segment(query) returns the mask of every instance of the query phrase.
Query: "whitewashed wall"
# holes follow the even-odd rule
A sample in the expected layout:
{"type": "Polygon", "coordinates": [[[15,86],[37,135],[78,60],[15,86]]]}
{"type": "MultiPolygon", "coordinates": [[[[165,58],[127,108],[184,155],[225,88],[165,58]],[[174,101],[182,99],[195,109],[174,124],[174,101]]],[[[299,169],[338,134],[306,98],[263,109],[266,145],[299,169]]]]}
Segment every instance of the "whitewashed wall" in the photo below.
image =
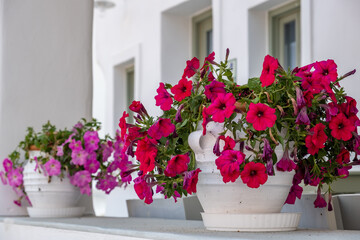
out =
{"type": "MultiPolygon", "coordinates": [[[[9,0],[0,0],[0,151],[0,159],[5,158],[15,147],[24,136],[27,126],[32,126],[39,131],[42,124],[49,120],[58,127],[72,127],[81,117],[92,118],[92,67],[91,58],[93,2],[89,0],[9,0]]],[[[11,199],[16,199],[9,187],[0,184],[0,215],[10,215],[25,214],[24,209],[18,208],[12,203],[11,199]]],[[[4,169],[1,163],[0,170],[4,169]]]]}
{"type": "MultiPolygon", "coordinates": [[[[94,90],[94,116],[103,118],[106,132],[113,132],[121,114],[127,107],[119,102],[124,101],[121,90],[114,88],[115,82],[122,78],[115,73],[131,62],[135,67],[135,100],[141,100],[151,114],[160,114],[159,109],[155,105],[154,97],[159,82],[164,81],[174,83],[180,79],[187,59],[192,58],[192,25],[191,21],[192,17],[204,11],[212,9],[213,19],[213,46],[216,53],[216,60],[222,60],[225,56],[225,49],[230,47],[230,58],[237,58],[237,79],[240,84],[245,83],[249,77],[259,76],[264,56],[269,52],[269,45],[268,12],[292,1],[284,0],[189,0],[162,0],[140,1],[118,0],[115,7],[104,12],[96,11],[94,21],[96,32],[94,36],[96,43],[95,49],[99,68],[103,74],[104,78],[95,78],[95,84],[104,87],[104,91],[94,90]]],[[[357,25],[360,21],[360,1],[354,0],[301,0],[301,63],[304,65],[316,60],[325,60],[332,57],[339,66],[339,73],[343,74],[355,68],[360,69],[360,29],[357,25]]],[[[116,215],[126,215],[124,199],[136,196],[128,188],[128,191],[117,190],[107,198],[109,203],[107,212],[116,215]],[[116,199],[121,199],[121,203],[115,206],[116,199]]],[[[357,92],[360,87],[360,73],[343,82],[348,93],[353,96],[360,102],[360,96],[357,92]]]]}

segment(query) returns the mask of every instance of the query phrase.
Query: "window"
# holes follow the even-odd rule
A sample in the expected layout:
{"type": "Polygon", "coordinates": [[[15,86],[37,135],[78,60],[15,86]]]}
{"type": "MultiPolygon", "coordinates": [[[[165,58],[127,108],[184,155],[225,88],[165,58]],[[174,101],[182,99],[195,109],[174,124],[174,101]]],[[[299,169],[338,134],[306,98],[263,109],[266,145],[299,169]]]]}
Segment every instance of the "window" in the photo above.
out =
{"type": "Polygon", "coordinates": [[[271,54],[278,59],[281,65],[286,69],[292,69],[300,64],[300,8],[299,1],[296,1],[274,11],[270,12],[270,33],[271,35],[270,40],[271,54]]]}
{"type": "Polygon", "coordinates": [[[127,111],[129,114],[129,120],[127,120],[131,122],[134,120],[133,117],[133,112],[128,109],[128,108],[134,99],[134,67],[130,67],[126,69],[126,90],[127,88],[126,95],[126,101],[127,111]]]}
{"type": "Polygon", "coordinates": [[[207,57],[213,50],[213,42],[212,19],[212,14],[211,10],[210,10],[206,12],[193,18],[193,55],[197,57],[201,61],[203,61],[205,57],[207,57]]]}

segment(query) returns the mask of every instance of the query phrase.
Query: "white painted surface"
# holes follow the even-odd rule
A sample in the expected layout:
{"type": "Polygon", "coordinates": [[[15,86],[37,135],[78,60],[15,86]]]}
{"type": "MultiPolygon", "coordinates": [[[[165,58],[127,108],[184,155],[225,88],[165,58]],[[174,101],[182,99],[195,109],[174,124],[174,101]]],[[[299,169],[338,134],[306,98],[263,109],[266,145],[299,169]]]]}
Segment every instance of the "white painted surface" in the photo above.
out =
{"type": "Polygon", "coordinates": [[[42,219],[16,218],[9,218],[5,219],[0,219],[0,240],[24,240],[33,239],[42,240],[53,239],[51,240],[74,239],[86,240],[115,239],[135,240],[142,239],[153,239],[166,240],[171,239],[175,240],[212,239],[226,240],[233,239],[271,239],[286,240],[291,239],[298,240],[305,240],[322,239],[327,240],[350,239],[358,239],[360,231],[340,231],[318,230],[300,230],[288,232],[274,233],[257,233],[235,232],[227,232],[209,231],[205,229],[201,221],[192,221],[161,219],[127,218],[79,218],[40,220],[42,219]]]}
{"type": "MultiPolygon", "coordinates": [[[[24,136],[27,125],[32,126],[38,130],[48,120],[60,128],[66,127],[71,128],[81,117],[91,118],[92,112],[92,68],[91,57],[93,1],[89,0],[55,0],[51,1],[45,0],[0,0],[0,136],[0,159],[5,158],[15,147],[24,136]]],[[[12,203],[12,199],[16,199],[9,187],[0,184],[0,215],[14,215],[25,214],[24,209],[18,208],[12,203]]],[[[4,169],[1,163],[0,170],[4,169]]]]}

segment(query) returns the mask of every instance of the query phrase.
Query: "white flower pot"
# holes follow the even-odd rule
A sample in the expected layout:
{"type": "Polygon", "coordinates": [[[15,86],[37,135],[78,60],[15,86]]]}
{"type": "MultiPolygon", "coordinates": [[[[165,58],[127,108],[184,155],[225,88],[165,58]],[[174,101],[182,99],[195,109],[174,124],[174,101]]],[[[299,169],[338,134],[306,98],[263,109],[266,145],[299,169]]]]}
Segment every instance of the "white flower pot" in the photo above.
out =
{"type": "MultiPolygon", "coordinates": [[[[280,213],[282,207],[290,190],[294,173],[284,172],[276,172],[276,176],[269,176],[268,181],[263,185],[256,189],[247,187],[239,177],[234,183],[230,182],[225,184],[219,170],[217,168],[215,162],[217,156],[213,154],[213,147],[219,132],[223,131],[221,125],[214,123],[209,123],[207,135],[203,136],[201,130],[192,133],[189,137],[189,144],[195,154],[197,162],[197,167],[201,169],[197,186],[197,195],[204,210],[202,214],[205,227],[210,230],[233,231],[284,231],[295,230],[298,225],[300,218],[300,214],[296,213],[280,213]]],[[[276,150],[279,160],[281,157],[281,151],[276,150]]]]}
{"type": "Polygon", "coordinates": [[[48,177],[41,173],[35,171],[36,163],[33,158],[41,155],[40,151],[30,151],[30,158],[32,161],[27,163],[24,168],[24,184],[25,190],[32,204],[32,207],[28,207],[28,212],[31,217],[73,217],[82,215],[85,207],[78,207],[76,206],[81,196],[79,189],[71,184],[69,178],[60,179],[58,176],[52,176],[50,184],[48,181],[48,177]]]}

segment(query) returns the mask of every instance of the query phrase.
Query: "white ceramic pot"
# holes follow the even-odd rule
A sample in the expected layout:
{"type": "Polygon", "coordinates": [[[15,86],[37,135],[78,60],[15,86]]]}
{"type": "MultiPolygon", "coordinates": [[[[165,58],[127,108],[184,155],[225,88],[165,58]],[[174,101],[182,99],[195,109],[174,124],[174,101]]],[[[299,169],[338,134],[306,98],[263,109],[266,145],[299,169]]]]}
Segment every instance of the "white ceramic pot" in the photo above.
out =
{"type": "MultiPolygon", "coordinates": [[[[43,174],[35,171],[36,163],[34,160],[27,163],[24,168],[24,184],[25,190],[32,204],[31,209],[29,206],[28,210],[30,217],[67,217],[82,214],[84,209],[76,207],[77,204],[81,196],[79,189],[71,184],[69,178],[60,179],[58,176],[52,176],[50,184],[48,181],[48,177],[43,174]]],[[[40,151],[30,151],[30,159],[34,159],[35,156],[41,156],[40,151]]]]}
{"type": "MultiPolygon", "coordinates": [[[[202,214],[205,227],[210,230],[235,231],[282,231],[295,230],[300,219],[300,214],[294,213],[280,213],[282,207],[290,190],[294,173],[284,172],[276,172],[276,176],[269,176],[268,181],[263,185],[256,189],[250,188],[245,185],[239,177],[234,183],[230,182],[225,184],[222,179],[220,172],[217,168],[215,162],[217,156],[213,154],[213,149],[218,133],[222,132],[222,125],[215,123],[209,123],[207,135],[203,136],[201,130],[192,133],[189,137],[189,144],[196,156],[197,166],[201,169],[197,186],[197,195],[204,210],[202,214]]],[[[282,151],[277,149],[275,150],[279,160],[282,156],[282,151]]],[[[250,152],[244,152],[246,155],[250,152]]]]}

